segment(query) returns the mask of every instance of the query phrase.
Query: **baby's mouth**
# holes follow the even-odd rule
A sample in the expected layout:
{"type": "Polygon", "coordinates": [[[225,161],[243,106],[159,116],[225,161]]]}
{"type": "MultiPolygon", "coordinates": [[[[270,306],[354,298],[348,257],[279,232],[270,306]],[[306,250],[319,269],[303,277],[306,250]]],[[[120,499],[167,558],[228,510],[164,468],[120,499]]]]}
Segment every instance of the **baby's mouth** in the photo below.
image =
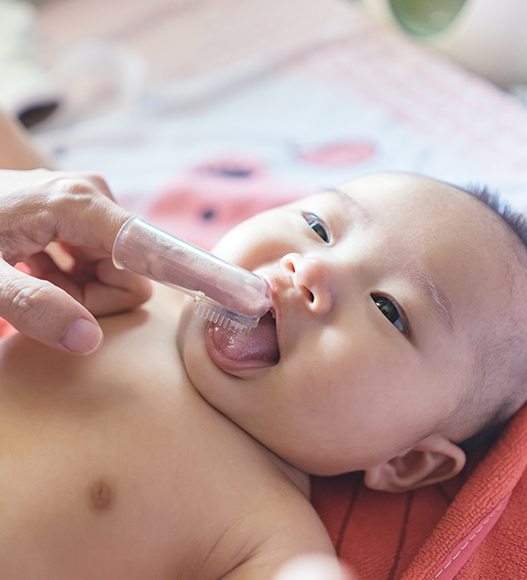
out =
{"type": "Polygon", "coordinates": [[[272,314],[269,312],[260,319],[257,327],[246,334],[233,333],[212,323],[208,326],[206,343],[208,351],[213,361],[221,368],[227,372],[267,367],[276,365],[280,357],[278,345],[275,320],[272,314]]]}

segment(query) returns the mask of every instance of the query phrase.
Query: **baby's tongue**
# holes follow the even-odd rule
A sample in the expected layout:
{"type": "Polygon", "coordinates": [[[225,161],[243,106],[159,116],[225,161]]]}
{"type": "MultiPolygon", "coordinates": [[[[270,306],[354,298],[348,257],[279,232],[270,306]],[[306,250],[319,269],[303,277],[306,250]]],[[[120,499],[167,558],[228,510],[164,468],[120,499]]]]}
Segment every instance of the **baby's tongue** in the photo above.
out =
{"type": "Polygon", "coordinates": [[[244,363],[243,366],[261,367],[275,365],[279,359],[279,353],[276,336],[276,329],[275,322],[271,315],[267,314],[259,320],[258,326],[246,334],[236,333],[229,332],[221,327],[211,325],[209,328],[214,346],[219,353],[228,360],[244,363]]]}

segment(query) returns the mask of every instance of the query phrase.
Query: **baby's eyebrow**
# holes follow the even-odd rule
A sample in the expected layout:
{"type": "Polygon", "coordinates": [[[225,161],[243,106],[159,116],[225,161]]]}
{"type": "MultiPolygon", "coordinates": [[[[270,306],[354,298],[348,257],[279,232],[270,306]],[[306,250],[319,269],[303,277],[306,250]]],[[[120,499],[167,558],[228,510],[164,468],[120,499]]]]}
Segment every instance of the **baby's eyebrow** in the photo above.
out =
{"type": "Polygon", "coordinates": [[[332,194],[338,196],[340,202],[354,213],[359,214],[364,222],[368,223],[372,221],[372,217],[369,211],[362,205],[340,188],[336,187],[331,187],[333,188],[326,189],[324,193],[332,194]]]}

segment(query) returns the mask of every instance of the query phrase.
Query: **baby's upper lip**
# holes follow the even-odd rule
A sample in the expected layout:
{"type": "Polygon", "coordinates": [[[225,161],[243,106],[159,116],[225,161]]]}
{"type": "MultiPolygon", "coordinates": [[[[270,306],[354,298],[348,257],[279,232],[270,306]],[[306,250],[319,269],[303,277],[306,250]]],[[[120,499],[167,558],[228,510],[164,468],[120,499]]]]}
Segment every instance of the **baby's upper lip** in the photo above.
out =
{"type": "Polygon", "coordinates": [[[271,314],[276,312],[279,299],[279,292],[277,286],[277,282],[276,277],[272,276],[269,272],[257,272],[259,276],[264,279],[268,286],[271,300],[271,305],[270,310],[271,314]]]}
{"type": "Polygon", "coordinates": [[[276,278],[268,273],[262,273],[258,273],[267,283],[269,288],[271,301],[271,306],[269,311],[275,322],[277,333],[277,341],[278,339],[278,333],[280,313],[280,292],[277,286],[276,278]]]}
{"type": "Polygon", "coordinates": [[[270,294],[272,305],[270,311],[278,315],[282,306],[283,308],[283,299],[287,294],[288,290],[290,290],[292,285],[290,277],[282,273],[271,270],[258,272],[258,275],[262,277],[267,283],[270,290],[270,294]]]}

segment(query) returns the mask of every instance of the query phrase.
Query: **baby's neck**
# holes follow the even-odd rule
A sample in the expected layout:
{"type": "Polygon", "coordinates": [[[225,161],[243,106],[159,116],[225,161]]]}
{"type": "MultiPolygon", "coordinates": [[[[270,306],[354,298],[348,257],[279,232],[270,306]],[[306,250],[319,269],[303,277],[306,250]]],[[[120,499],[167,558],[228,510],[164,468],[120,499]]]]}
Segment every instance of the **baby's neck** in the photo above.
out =
{"type": "Polygon", "coordinates": [[[273,453],[272,454],[272,458],[278,468],[291,482],[295,487],[299,489],[306,499],[310,500],[310,476],[305,472],[295,467],[280,457],[273,453]]]}

